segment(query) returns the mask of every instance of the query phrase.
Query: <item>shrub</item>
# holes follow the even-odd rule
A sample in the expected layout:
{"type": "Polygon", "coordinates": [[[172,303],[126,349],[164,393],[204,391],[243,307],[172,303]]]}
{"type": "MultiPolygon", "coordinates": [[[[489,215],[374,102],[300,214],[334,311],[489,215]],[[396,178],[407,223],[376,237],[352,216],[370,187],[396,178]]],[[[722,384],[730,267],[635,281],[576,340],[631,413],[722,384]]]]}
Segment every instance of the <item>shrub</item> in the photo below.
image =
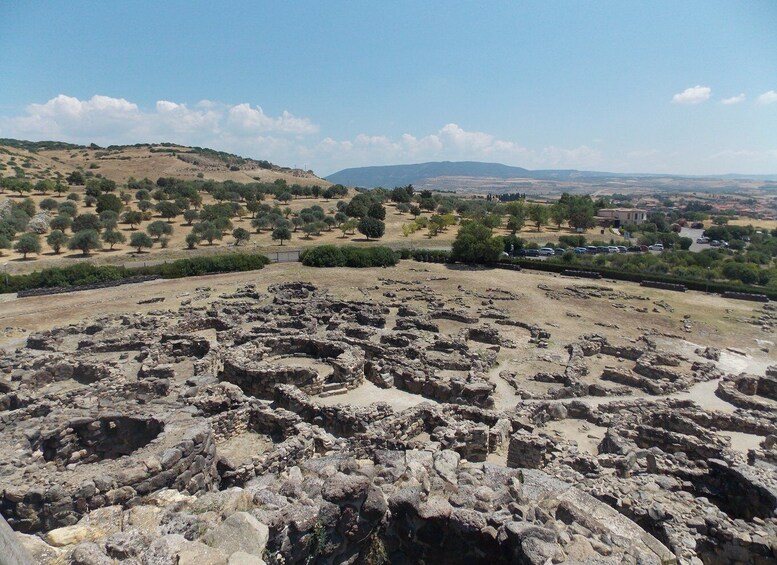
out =
{"type": "Polygon", "coordinates": [[[24,233],[14,245],[14,249],[17,253],[21,253],[25,259],[29,253],[39,254],[41,250],[40,240],[38,234],[32,233],[24,233]]]}
{"type": "Polygon", "coordinates": [[[756,265],[747,263],[741,263],[733,261],[730,261],[725,263],[722,269],[722,274],[727,278],[734,280],[738,280],[746,284],[754,284],[758,283],[760,269],[756,265]]]}
{"type": "Polygon", "coordinates": [[[291,230],[287,227],[278,227],[272,232],[271,236],[274,241],[280,241],[280,245],[282,246],[284,240],[289,240],[292,236],[291,230]]]}
{"type": "Polygon", "coordinates": [[[173,227],[168,223],[162,220],[158,220],[149,224],[146,229],[149,235],[153,237],[158,241],[162,236],[168,235],[172,235],[173,231],[173,227]]]}
{"type": "Polygon", "coordinates": [[[126,242],[126,236],[121,232],[115,229],[109,229],[104,232],[103,236],[103,240],[110,245],[110,249],[113,249],[116,244],[121,244],[126,242]]]}
{"type": "Polygon", "coordinates": [[[93,230],[99,232],[101,225],[99,217],[95,214],[87,213],[77,215],[73,221],[71,228],[73,232],[78,232],[86,230],[93,230]]]}
{"type": "Polygon", "coordinates": [[[141,253],[143,248],[151,248],[153,245],[153,240],[146,234],[142,232],[135,232],[131,234],[129,245],[132,247],[137,249],[137,253],[141,253]]]}
{"type": "Polygon", "coordinates": [[[343,252],[345,260],[345,266],[357,268],[394,266],[397,262],[397,257],[393,251],[386,247],[361,248],[351,247],[344,247],[343,252]]]}
{"type": "Polygon", "coordinates": [[[319,267],[351,267],[355,268],[378,267],[383,267],[396,265],[398,258],[394,251],[386,247],[361,248],[355,247],[340,247],[332,245],[323,245],[304,251],[300,259],[305,266],[319,267]]]}
{"type": "Polygon", "coordinates": [[[240,245],[240,243],[248,241],[250,238],[250,233],[246,229],[242,228],[236,228],[232,233],[234,240],[234,245],[236,246],[240,245]]]}
{"type": "Polygon", "coordinates": [[[66,215],[72,218],[76,217],[77,211],[77,205],[74,201],[70,200],[65,201],[60,203],[58,207],[58,213],[61,215],[66,215]]]}
{"type": "Polygon", "coordinates": [[[52,248],[55,254],[59,254],[62,247],[68,244],[69,237],[59,230],[53,230],[48,236],[46,240],[48,245],[52,248]]]}
{"type": "Polygon", "coordinates": [[[369,240],[370,238],[377,239],[381,238],[385,232],[385,225],[383,221],[367,216],[359,220],[358,228],[359,232],[363,234],[369,240]]]}
{"type": "Polygon", "coordinates": [[[195,232],[191,232],[186,236],[185,240],[188,249],[193,249],[201,242],[201,237],[194,233],[195,232]]]}
{"type": "Polygon", "coordinates": [[[59,205],[57,201],[52,198],[46,198],[40,202],[39,207],[44,210],[51,212],[57,210],[59,205]]]}
{"type": "Polygon", "coordinates": [[[77,286],[123,279],[136,276],[149,275],[158,275],[164,278],[177,278],[202,275],[212,273],[244,271],[262,269],[270,260],[261,255],[236,253],[222,256],[206,257],[179,260],[172,263],[148,267],[128,268],[121,266],[99,266],[89,263],[82,263],[62,268],[50,268],[24,275],[10,275],[6,278],[0,278],[0,292],[15,292],[29,289],[77,286]]]}
{"type": "Polygon", "coordinates": [[[66,215],[59,215],[52,219],[50,223],[50,228],[53,230],[58,230],[63,232],[68,229],[69,229],[72,224],[72,220],[70,216],[66,215]]]}
{"type": "Polygon", "coordinates": [[[581,247],[586,245],[586,238],[582,235],[563,235],[558,238],[560,244],[570,247],[581,247]]]}
{"type": "Polygon", "coordinates": [[[478,222],[468,222],[461,226],[452,247],[452,256],[454,260],[470,263],[490,263],[496,261],[500,256],[504,248],[503,238],[493,236],[490,228],[478,222]]]}
{"type": "Polygon", "coordinates": [[[325,245],[313,248],[304,251],[301,256],[301,260],[304,265],[314,267],[341,267],[345,265],[345,259],[341,248],[333,245],[325,245]]]}
{"type": "Polygon", "coordinates": [[[85,229],[77,232],[71,237],[68,243],[68,248],[72,250],[81,250],[83,255],[88,255],[91,250],[100,248],[102,245],[99,234],[95,229],[85,229]]]}
{"type": "Polygon", "coordinates": [[[122,200],[114,194],[109,193],[107,194],[102,194],[97,198],[96,205],[96,212],[99,214],[105,211],[111,211],[119,214],[124,207],[122,200]]]}
{"type": "Polygon", "coordinates": [[[178,260],[172,263],[164,264],[148,269],[149,274],[158,274],[165,278],[178,278],[190,276],[197,276],[212,273],[246,271],[260,269],[269,263],[269,258],[256,254],[249,254],[235,253],[210,257],[200,257],[178,260]]]}

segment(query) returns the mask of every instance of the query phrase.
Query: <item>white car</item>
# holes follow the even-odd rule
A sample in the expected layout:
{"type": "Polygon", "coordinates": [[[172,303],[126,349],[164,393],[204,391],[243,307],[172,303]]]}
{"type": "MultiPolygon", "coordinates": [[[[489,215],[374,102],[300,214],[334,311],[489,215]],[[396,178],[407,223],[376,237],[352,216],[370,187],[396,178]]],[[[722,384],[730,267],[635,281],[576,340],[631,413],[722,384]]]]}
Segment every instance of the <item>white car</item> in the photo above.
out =
{"type": "Polygon", "coordinates": [[[709,238],[705,237],[698,237],[696,241],[697,244],[706,244],[710,242],[709,238]]]}
{"type": "Polygon", "coordinates": [[[615,254],[620,253],[620,249],[616,246],[608,246],[608,253],[615,254]]]}
{"type": "Polygon", "coordinates": [[[665,249],[664,248],[663,244],[655,244],[649,246],[648,249],[652,251],[662,251],[665,249]]]}
{"type": "Polygon", "coordinates": [[[555,254],[555,252],[554,248],[549,248],[545,247],[547,248],[540,248],[538,253],[542,256],[551,256],[555,254]]]}

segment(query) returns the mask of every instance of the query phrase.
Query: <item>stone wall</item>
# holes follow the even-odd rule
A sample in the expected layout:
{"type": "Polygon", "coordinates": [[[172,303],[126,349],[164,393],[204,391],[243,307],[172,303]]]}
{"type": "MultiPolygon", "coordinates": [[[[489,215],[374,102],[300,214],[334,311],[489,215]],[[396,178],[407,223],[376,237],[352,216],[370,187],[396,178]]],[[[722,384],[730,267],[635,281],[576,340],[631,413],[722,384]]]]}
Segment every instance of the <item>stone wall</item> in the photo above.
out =
{"type": "Polygon", "coordinates": [[[554,456],[555,446],[554,442],[547,438],[530,434],[523,431],[520,431],[510,436],[507,459],[507,466],[513,468],[524,468],[537,469],[542,468],[547,465],[554,456]]]}
{"type": "Polygon", "coordinates": [[[774,411],[774,405],[765,398],[777,400],[777,378],[770,376],[761,377],[745,374],[737,376],[728,376],[720,380],[716,392],[717,396],[738,407],[753,410],[770,412],[774,411]],[[762,395],[764,399],[758,399],[762,395]]]}
{"type": "Polygon", "coordinates": [[[299,335],[289,335],[281,338],[277,337],[260,338],[225,352],[222,359],[223,367],[219,375],[220,379],[238,385],[246,394],[260,398],[273,398],[275,385],[288,384],[297,386],[308,394],[320,394],[326,382],[341,383],[347,388],[354,388],[364,381],[364,353],[346,344],[299,335]],[[278,355],[302,355],[321,360],[332,366],[333,372],[329,377],[322,376],[313,368],[275,365],[265,359],[271,354],[278,355]]]}
{"type": "MultiPolygon", "coordinates": [[[[143,449],[144,459],[117,465],[111,460],[95,460],[96,450],[86,451],[86,463],[78,465],[80,481],[71,482],[76,476],[68,469],[63,469],[61,477],[48,489],[34,484],[3,485],[3,496],[0,502],[0,509],[14,529],[27,532],[46,530],[73,524],[86,511],[104,506],[126,503],[132,499],[165,488],[172,488],[192,494],[202,493],[218,487],[219,480],[215,464],[216,447],[210,426],[204,422],[192,423],[178,433],[167,430],[159,435],[159,442],[143,449]]],[[[92,424],[84,419],[61,431],[58,440],[63,450],[57,457],[67,457],[68,466],[74,464],[73,455],[84,450],[74,450],[86,440],[74,444],[77,428],[88,430],[92,424]]],[[[105,419],[99,420],[99,431],[109,427],[105,419]]],[[[121,427],[125,436],[131,432],[127,427],[121,427]]]]}

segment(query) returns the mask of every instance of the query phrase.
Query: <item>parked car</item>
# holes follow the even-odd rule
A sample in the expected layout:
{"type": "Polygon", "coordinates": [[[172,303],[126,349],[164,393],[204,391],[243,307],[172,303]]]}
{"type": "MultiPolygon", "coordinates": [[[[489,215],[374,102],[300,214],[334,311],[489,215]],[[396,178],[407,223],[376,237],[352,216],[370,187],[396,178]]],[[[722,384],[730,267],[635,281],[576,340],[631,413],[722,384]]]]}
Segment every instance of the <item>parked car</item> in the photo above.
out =
{"type": "Polygon", "coordinates": [[[564,248],[558,247],[554,249],[555,256],[556,255],[563,255],[566,251],[566,249],[564,248]]]}
{"type": "Polygon", "coordinates": [[[691,224],[691,229],[704,229],[704,225],[703,222],[695,222],[691,224]]]}
{"type": "Polygon", "coordinates": [[[555,252],[554,248],[544,247],[546,248],[540,248],[539,251],[539,255],[544,256],[550,256],[555,254],[555,252]]]}
{"type": "Polygon", "coordinates": [[[602,253],[606,254],[609,253],[609,247],[607,246],[599,246],[597,247],[598,253],[602,253]]]}
{"type": "Polygon", "coordinates": [[[620,253],[620,251],[618,247],[616,246],[608,246],[608,253],[620,253]]]}
{"type": "Polygon", "coordinates": [[[641,252],[645,252],[643,253],[649,252],[649,247],[646,245],[639,245],[641,252]]]}
{"type": "Polygon", "coordinates": [[[628,247],[627,251],[630,252],[640,252],[642,251],[641,246],[637,245],[635,246],[628,247]]]}
{"type": "Polygon", "coordinates": [[[721,246],[721,242],[717,240],[712,240],[709,244],[713,247],[719,247],[721,246]]]}
{"type": "Polygon", "coordinates": [[[696,241],[697,244],[706,244],[710,242],[709,238],[707,237],[698,237],[696,241]]]}
{"type": "Polygon", "coordinates": [[[537,249],[529,249],[525,250],[525,256],[530,257],[536,257],[540,256],[539,250],[537,249]]]}
{"type": "Polygon", "coordinates": [[[627,247],[623,246],[617,246],[618,249],[620,253],[625,253],[628,251],[627,247]]]}
{"type": "Polygon", "coordinates": [[[661,244],[657,243],[650,246],[647,248],[651,251],[662,251],[665,249],[664,248],[663,244],[661,244]]]}
{"type": "Polygon", "coordinates": [[[591,254],[596,254],[599,252],[598,247],[594,246],[587,246],[586,248],[588,253],[591,254]]]}
{"type": "Polygon", "coordinates": [[[588,249],[585,247],[576,247],[574,251],[577,254],[584,254],[588,253],[588,249]]]}

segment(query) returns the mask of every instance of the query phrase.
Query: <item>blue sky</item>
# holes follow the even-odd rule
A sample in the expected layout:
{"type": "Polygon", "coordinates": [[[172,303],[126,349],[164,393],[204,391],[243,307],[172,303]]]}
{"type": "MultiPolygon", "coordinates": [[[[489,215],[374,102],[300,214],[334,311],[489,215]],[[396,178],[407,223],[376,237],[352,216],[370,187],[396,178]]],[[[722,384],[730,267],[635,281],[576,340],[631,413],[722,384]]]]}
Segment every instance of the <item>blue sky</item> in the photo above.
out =
{"type": "Polygon", "coordinates": [[[777,1],[696,1],[376,2],[144,2],[35,2],[7,0],[0,2],[0,136],[103,144],[169,141],[206,146],[329,174],[344,167],[442,160],[494,161],[530,168],[579,168],[622,172],[725,173],[777,173],[777,1]]]}

